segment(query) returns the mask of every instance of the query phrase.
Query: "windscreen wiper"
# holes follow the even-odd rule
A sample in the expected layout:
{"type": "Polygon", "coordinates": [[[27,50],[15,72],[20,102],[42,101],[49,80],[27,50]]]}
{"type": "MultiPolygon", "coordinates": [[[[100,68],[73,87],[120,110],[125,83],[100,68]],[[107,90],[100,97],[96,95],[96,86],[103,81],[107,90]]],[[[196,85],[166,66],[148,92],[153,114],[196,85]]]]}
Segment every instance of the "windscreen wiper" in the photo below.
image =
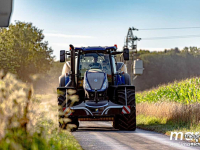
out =
{"type": "Polygon", "coordinates": [[[100,56],[103,61],[105,61],[105,59],[101,56],[100,55],[100,54],[96,52],[97,55],[100,56]]]}

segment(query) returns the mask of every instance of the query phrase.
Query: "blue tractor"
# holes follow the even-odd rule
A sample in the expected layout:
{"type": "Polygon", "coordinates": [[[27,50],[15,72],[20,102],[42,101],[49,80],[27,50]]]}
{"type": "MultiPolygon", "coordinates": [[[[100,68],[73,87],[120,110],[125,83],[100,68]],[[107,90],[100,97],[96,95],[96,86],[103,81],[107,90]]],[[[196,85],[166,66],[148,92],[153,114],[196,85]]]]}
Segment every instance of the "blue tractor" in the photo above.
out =
{"type": "Polygon", "coordinates": [[[59,79],[59,87],[57,88],[58,94],[58,103],[59,107],[62,112],[59,116],[59,120],[67,117],[71,119],[71,122],[66,123],[62,121],[59,123],[61,128],[66,128],[70,124],[74,124],[77,126],[72,130],[77,130],[79,126],[79,120],[90,121],[95,121],[99,120],[104,121],[113,121],[113,128],[121,130],[130,130],[134,131],[136,128],[136,116],[135,93],[135,87],[131,83],[130,75],[127,72],[126,65],[122,62],[117,62],[116,59],[117,55],[123,56],[123,60],[128,61],[129,59],[129,49],[124,47],[123,51],[117,51],[117,46],[105,47],[75,47],[72,45],[70,45],[70,51],[60,50],[60,62],[65,62],[63,70],[67,70],[65,66],[68,66],[68,71],[63,71],[62,75],[59,79]],[[69,98],[74,95],[78,95],[77,99],[75,103],[69,98]],[[71,58],[71,62],[66,62],[66,56],[71,58]]]}

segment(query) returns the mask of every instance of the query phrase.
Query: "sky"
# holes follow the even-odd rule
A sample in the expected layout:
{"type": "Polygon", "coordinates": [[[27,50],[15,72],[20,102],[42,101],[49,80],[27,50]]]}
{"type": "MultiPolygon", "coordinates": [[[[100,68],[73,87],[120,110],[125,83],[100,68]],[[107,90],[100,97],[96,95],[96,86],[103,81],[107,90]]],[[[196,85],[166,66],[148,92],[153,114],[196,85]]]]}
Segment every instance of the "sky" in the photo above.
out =
{"type": "MultiPolygon", "coordinates": [[[[170,28],[193,27],[200,27],[200,0],[124,0],[14,0],[13,13],[12,12],[11,23],[14,23],[16,20],[28,22],[32,22],[34,26],[42,29],[45,36],[45,41],[49,41],[49,45],[54,50],[54,54],[58,60],[59,58],[59,51],[64,49],[65,50],[69,50],[69,44],[73,44],[75,47],[86,46],[111,46],[117,43],[119,51],[123,47],[125,38],[129,27],[134,27],[139,29],[160,28],[170,28]]],[[[156,50],[157,51],[177,47],[181,49],[186,46],[195,46],[200,47],[200,37],[190,38],[183,38],[159,40],[145,40],[145,38],[154,37],[180,36],[189,35],[200,35],[200,28],[193,29],[163,30],[144,30],[134,31],[134,35],[144,40],[137,42],[138,49],[156,50]]]]}

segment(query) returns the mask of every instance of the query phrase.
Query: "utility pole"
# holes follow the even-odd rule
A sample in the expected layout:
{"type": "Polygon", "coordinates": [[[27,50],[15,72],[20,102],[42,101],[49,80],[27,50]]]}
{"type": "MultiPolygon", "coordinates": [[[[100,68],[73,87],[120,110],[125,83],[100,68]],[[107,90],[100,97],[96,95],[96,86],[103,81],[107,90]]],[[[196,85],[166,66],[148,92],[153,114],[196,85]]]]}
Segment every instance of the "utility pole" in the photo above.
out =
{"type": "Polygon", "coordinates": [[[131,26],[128,30],[128,31],[124,45],[124,48],[128,48],[130,52],[130,53],[132,56],[132,61],[129,61],[127,65],[129,75],[130,73],[131,75],[131,81],[133,85],[133,76],[134,78],[133,72],[133,68],[134,54],[138,53],[137,52],[137,48],[136,41],[140,41],[142,39],[137,37],[138,36],[134,36],[133,31],[137,31],[139,30],[133,27],[131,29],[131,26]]]}
{"type": "Polygon", "coordinates": [[[124,44],[124,49],[126,47],[127,48],[131,51],[133,51],[133,53],[137,53],[137,44],[136,46],[135,41],[140,41],[141,39],[142,38],[137,38],[139,37],[133,35],[133,31],[137,31],[139,30],[133,27],[131,29],[131,26],[128,30],[127,37],[126,35],[126,40],[124,44]]]}

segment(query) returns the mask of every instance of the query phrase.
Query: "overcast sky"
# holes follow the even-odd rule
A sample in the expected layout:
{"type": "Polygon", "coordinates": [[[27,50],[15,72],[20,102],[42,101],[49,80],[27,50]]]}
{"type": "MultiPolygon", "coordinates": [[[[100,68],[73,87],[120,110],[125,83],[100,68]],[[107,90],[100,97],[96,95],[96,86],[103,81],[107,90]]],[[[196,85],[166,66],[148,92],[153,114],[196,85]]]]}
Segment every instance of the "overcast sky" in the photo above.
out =
{"type": "MultiPolygon", "coordinates": [[[[123,46],[125,37],[129,27],[135,27],[139,29],[153,28],[200,27],[200,0],[125,0],[14,0],[13,15],[12,13],[11,24],[16,20],[31,22],[40,29],[44,29],[45,40],[49,41],[49,45],[54,49],[54,55],[58,58],[60,49],[68,49],[68,45],[72,43],[75,47],[84,46],[110,46],[117,44],[120,50],[123,46]]],[[[177,47],[182,48],[186,46],[195,46],[200,47],[200,37],[194,38],[182,38],[163,40],[141,40],[138,44],[138,49],[163,50],[166,48],[172,48],[177,47]]],[[[144,30],[136,31],[135,35],[142,38],[155,37],[175,36],[192,35],[200,35],[200,28],[198,29],[189,29],[185,30],[181,29],[177,30],[144,30]]]]}

